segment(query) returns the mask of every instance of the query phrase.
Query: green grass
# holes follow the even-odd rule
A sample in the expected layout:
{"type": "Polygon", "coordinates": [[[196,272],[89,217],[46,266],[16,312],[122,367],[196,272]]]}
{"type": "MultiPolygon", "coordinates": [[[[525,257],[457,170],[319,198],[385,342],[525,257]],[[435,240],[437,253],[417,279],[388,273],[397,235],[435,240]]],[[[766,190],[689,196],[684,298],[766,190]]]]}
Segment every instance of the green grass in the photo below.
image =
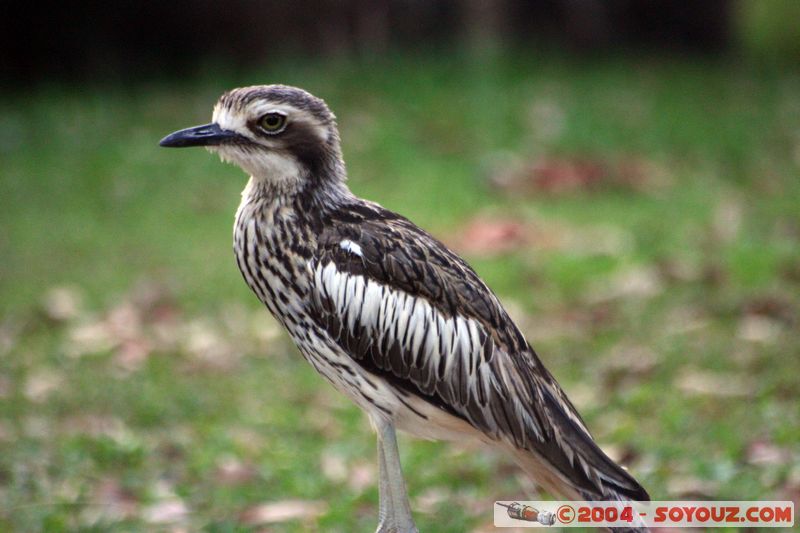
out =
{"type": "MultiPolygon", "coordinates": [[[[202,151],[159,150],[157,139],[175,129],[208,121],[217,94],[236,85],[272,82],[297,84],[326,99],[339,118],[352,190],[404,214],[447,242],[457,243],[460,230],[477,214],[521,220],[541,235],[510,254],[468,257],[481,275],[519,315],[530,341],[581,409],[598,440],[627,461],[655,500],[706,497],[729,499],[787,499],[800,490],[800,137],[800,83],[797,73],[771,73],[732,64],[618,58],[602,62],[577,62],[550,56],[513,55],[485,65],[449,57],[406,55],[371,64],[285,62],[246,75],[221,72],[191,81],[142,83],[133,87],[51,86],[4,96],[0,116],[0,531],[148,531],[168,527],[151,521],[165,501],[184,505],[183,523],[193,531],[251,531],[247,513],[257,504],[295,499],[325,502],[320,516],[268,526],[277,530],[363,531],[376,524],[377,490],[370,476],[375,439],[362,415],[313,373],[240,281],[231,252],[231,224],[245,176],[202,151]],[[559,194],[506,194],[488,185],[486,170],[504,154],[527,160],[643,161],[647,180],[641,187],[608,186],[559,194]],[[52,288],[67,286],[84,299],[76,313],[55,320],[41,302],[52,288]],[[143,343],[151,348],[141,360],[124,355],[143,343]],[[651,287],[626,293],[619,286],[643,281],[651,287]],[[91,341],[92,325],[111,340],[91,341]]],[[[493,500],[535,496],[506,458],[482,450],[403,439],[401,451],[419,526],[424,531],[465,531],[490,524],[493,500]]]]}

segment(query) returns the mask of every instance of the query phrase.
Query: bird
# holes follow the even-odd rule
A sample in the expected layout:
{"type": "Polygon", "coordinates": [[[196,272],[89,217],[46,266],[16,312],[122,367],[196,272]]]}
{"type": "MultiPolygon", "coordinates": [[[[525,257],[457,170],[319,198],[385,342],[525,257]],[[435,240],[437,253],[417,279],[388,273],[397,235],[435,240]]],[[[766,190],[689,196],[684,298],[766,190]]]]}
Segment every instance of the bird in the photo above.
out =
{"type": "Polygon", "coordinates": [[[336,117],[323,100],[300,88],[278,84],[243,87],[224,92],[214,106],[211,123],[176,131],[160,140],[161,147],[204,147],[249,175],[234,221],[233,246],[236,263],[247,285],[282,326],[314,369],[365,411],[377,435],[379,479],[378,533],[418,531],[412,515],[395,435],[398,429],[422,438],[455,441],[476,439],[507,453],[542,487],[552,494],[573,500],[649,501],[648,492],[595,443],[583,419],[496,296],[464,259],[405,217],[359,197],[349,190],[336,117]]]}

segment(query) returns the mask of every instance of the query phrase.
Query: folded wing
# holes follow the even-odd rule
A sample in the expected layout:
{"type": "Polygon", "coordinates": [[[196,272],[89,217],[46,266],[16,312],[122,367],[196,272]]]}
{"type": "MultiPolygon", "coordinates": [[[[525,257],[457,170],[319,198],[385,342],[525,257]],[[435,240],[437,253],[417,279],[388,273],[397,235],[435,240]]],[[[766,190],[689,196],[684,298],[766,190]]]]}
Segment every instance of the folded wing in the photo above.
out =
{"type": "Polygon", "coordinates": [[[647,499],[647,495],[637,482],[596,446],[579,415],[490,290],[461,258],[409,221],[375,205],[358,205],[336,211],[320,233],[318,254],[312,265],[317,320],[355,361],[394,384],[468,422],[492,439],[505,441],[518,450],[529,451],[571,489],[562,492],[586,497],[621,496],[632,499],[647,499]]]}

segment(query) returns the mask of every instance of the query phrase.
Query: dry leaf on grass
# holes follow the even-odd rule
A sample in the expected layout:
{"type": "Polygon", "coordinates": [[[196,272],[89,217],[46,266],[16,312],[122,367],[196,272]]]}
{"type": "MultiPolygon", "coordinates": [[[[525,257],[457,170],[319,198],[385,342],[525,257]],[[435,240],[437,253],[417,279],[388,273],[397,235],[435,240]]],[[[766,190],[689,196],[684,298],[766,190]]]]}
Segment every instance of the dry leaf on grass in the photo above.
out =
{"type": "Polygon", "coordinates": [[[10,378],[4,375],[0,375],[0,399],[5,399],[10,397],[12,393],[12,382],[10,378]]]}
{"type": "Polygon", "coordinates": [[[776,342],[779,338],[783,329],[781,322],[766,316],[748,314],[740,320],[737,329],[737,337],[743,340],[754,343],[769,344],[776,342]]]}
{"type": "Polygon", "coordinates": [[[482,213],[471,218],[456,234],[444,239],[447,244],[460,253],[482,257],[491,257],[524,250],[549,251],[557,251],[578,257],[607,256],[620,256],[631,250],[635,242],[631,233],[616,225],[573,226],[547,219],[536,220],[488,213],[482,213]]]}
{"type": "Polygon", "coordinates": [[[742,307],[742,311],[744,315],[753,315],[767,317],[783,323],[789,325],[793,324],[797,315],[796,304],[788,297],[782,295],[772,294],[767,294],[754,297],[746,301],[742,307]]]}
{"type": "Polygon", "coordinates": [[[692,475],[677,475],[669,479],[667,483],[667,491],[670,498],[701,499],[714,498],[718,491],[719,484],[713,480],[701,479],[692,475]]]}
{"type": "Polygon", "coordinates": [[[584,156],[572,157],[545,156],[531,162],[526,162],[514,157],[503,156],[495,158],[497,162],[490,171],[489,181],[492,185],[509,194],[535,195],[540,194],[560,195],[614,188],[645,192],[657,191],[670,184],[665,172],[653,163],[640,158],[632,157],[619,158],[615,160],[584,156]]]}
{"type": "Polygon", "coordinates": [[[189,516],[189,510],[185,502],[176,495],[171,484],[161,479],[154,488],[154,492],[158,500],[142,509],[142,518],[149,523],[158,524],[168,524],[182,522],[189,516]]]}
{"type": "Polygon", "coordinates": [[[624,299],[639,298],[643,299],[655,297],[663,292],[664,286],[658,268],[650,266],[634,266],[616,272],[605,280],[594,283],[587,293],[586,300],[591,303],[600,303],[617,299],[624,299]]]}
{"type": "Polygon", "coordinates": [[[662,278],[669,282],[687,283],[699,281],[702,278],[703,272],[700,265],[685,258],[673,257],[663,258],[658,261],[658,266],[659,272],[662,278]]]}
{"type": "Polygon", "coordinates": [[[590,384],[583,382],[570,383],[567,389],[570,399],[580,412],[598,408],[606,403],[606,393],[601,397],[602,392],[596,384],[590,384]]]}
{"type": "Polygon", "coordinates": [[[793,458],[790,450],[780,447],[773,443],[767,440],[755,440],[748,445],[746,452],[746,456],[747,462],[753,465],[763,466],[772,465],[782,465],[789,464],[793,458]]]}
{"type": "Polygon", "coordinates": [[[175,498],[161,501],[144,507],[142,511],[142,518],[147,522],[153,524],[169,524],[184,521],[188,516],[189,510],[185,503],[179,499],[175,498]]]}
{"type": "Polygon", "coordinates": [[[11,442],[15,440],[16,436],[11,424],[7,423],[3,421],[0,421],[0,441],[11,442]]]}
{"type": "Polygon", "coordinates": [[[610,351],[610,355],[604,358],[602,362],[604,368],[611,371],[638,376],[644,376],[649,374],[656,366],[658,362],[658,356],[655,351],[644,345],[618,344],[610,351]]]}
{"type": "Polygon", "coordinates": [[[714,209],[712,223],[712,233],[715,240],[724,243],[730,243],[736,239],[741,229],[743,218],[743,207],[741,202],[732,198],[725,198],[718,203],[714,209]]]}
{"type": "Polygon", "coordinates": [[[124,488],[118,480],[113,478],[102,478],[93,489],[93,497],[94,501],[100,504],[97,509],[101,514],[100,518],[109,521],[117,521],[134,517],[139,509],[139,503],[134,494],[130,491],[124,488]]]}
{"type": "Polygon", "coordinates": [[[355,493],[359,494],[368,488],[375,485],[376,479],[376,469],[374,463],[365,461],[358,461],[349,469],[348,476],[348,487],[355,493]]]}
{"type": "MultiPolygon", "coordinates": [[[[652,374],[658,363],[658,355],[650,348],[638,345],[623,344],[615,346],[607,355],[598,360],[602,377],[603,389],[612,393],[616,393],[624,387],[646,386],[652,374]]],[[[607,392],[602,394],[607,397],[607,392]]]]}
{"type": "Polygon", "coordinates": [[[43,416],[33,415],[23,417],[22,422],[22,433],[26,436],[35,439],[40,439],[48,437],[53,433],[53,425],[50,419],[43,416]]]}
{"type": "Polygon", "coordinates": [[[0,357],[10,352],[11,350],[16,344],[19,337],[20,329],[20,324],[16,321],[11,319],[7,319],[0,322],[0,357]]]}
{"type": "Polygon", "coordinates": [[[494,218],[486,216],[479,216],[470,220],[459,236],[452,241],[452,246],[462,252],[468,254],[482,256],[491,256],[513,251],[525,246],[529,239],[530,228],[527,228],[525,223],[519,220],[510,218],[494,218]]]}
{"type": "Polygon", "coordinates": [[[190,356],[190,370],[231,370],[237,365],[240,359],[241,352],[235,349],[229,339],[225,337],[213,321],[207,318],[200,318],[188,322],[183,329],[182,338],[182,350],[190,356]]]}
{"type": "Polygon", "coordinates": [[[335,483],[340,483],[347,479],[348,475],[347,465],[344,457],[338,453],[327,451],[323,451],[320,458],[320,470],[327,479],[335,483]]]}
{"type": "Polygon", "coordinates": [[[438,512],[441,506],[452,500],[452,493],[447,487],[432,487],[427,489],[415,498],[413,507],[415,511],[426,514],[432,514],[438,512]]]}
{"type": "Polygon", "coordinates": [[[83,297],[80,289],[74,286],[62,286],[49,289],[45,294],[42,301],[42,305],[46,316],[52,320],[59,322],[71,320],[77,317],[81,314],[83,307],[83,297]]]}
{"type": "Polygon", "coordinates": [[[679,336],[684,335],[704,329],[710,324],[709,320],[700,308],[689,305],[679,305],[670,309],[667,314],[663,323],[662,332],[669,337],[675,335],[679,336]]]}
{"type": "Polygon", "coordinates": [[[682,370],[674,380],[675,387],[691,396],[702,396],[735,398],[750,398],[756,393],[757,389],[756,383],[751,379],[738,374],[715,372],[707,371],[689,367],[682,370]]]}
{"type": "Polygon", "coordinates": [[[214,477],[220,484],[228,486],[244,484],[256,478],[258,473],[257,469],[252,464],[246,463],[231,455],[225,455],[217,460],[214,477]]]}
{"type": "Polygon", "coordinates": [[[64,350],[68,356],[77,358],[92,354],[100,353],[109,351],[116,345],[116,341],[113,336],[105,321],[101,320],[89,320],[77,325],[69,330],[67,339],[64,350]]]}
{"type": "Polygon", "coordinates": [[[342,455],[331,451],[323,451],[320,464],[323,475],[329,480],[335,483],[347,482],[347,486],[355,493],[360,493],[375,484],[376,476],[374,463],[360,460],[349,465],[342,455]]]}
{"type": "Polygon", "coordinates": [[[287,500],[260,504],[246,509],[242,514],[240,518],[243,523],[247,525],[252,525],[276,523],[281,523],[296,520],[306,520],[315,519],[323,515],[327,512],[327,504],[321,501],[299,500],[287,500]]]}
{"type": "Polygon", "coordinates": [[[43,403],[49,398],[51,394],[61,388],[64,382],[63,377],[51,370],[46,369],[42,369],[28,377],[25,384],[24,393],[27,399],[35,403],[43,403]]]}

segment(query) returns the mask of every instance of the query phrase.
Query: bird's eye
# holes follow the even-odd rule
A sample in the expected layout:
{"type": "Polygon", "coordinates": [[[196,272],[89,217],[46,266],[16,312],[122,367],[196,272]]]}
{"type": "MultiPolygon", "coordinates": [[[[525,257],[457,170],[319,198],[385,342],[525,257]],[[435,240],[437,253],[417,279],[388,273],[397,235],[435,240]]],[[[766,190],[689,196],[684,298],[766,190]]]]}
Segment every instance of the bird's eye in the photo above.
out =
{"type": "Polygon", "coordinates": [[[272,112],[264,115],[260,120],[260,126],[266,133],[276,133],[283,129],[286,123],[286,116],[280,113],[272,112]]]}

